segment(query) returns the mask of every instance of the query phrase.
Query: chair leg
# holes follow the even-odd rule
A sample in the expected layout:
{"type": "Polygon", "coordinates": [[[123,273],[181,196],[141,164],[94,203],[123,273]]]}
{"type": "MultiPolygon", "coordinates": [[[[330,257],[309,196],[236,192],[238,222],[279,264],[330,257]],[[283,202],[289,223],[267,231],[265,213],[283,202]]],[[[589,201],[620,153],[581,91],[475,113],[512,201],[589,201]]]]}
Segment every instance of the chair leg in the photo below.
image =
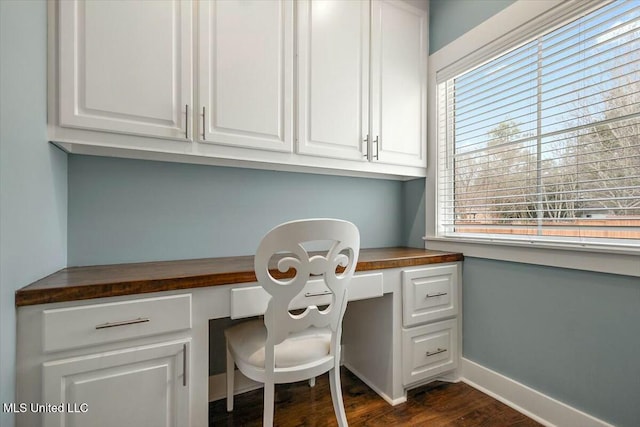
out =
{"type": "Polygon", "coordinates": [[[309,385],[311,388],[315,387],[316,383],[316,377],[313,377],[309,379],[309,385]]]}
{"type": "Polygon", "coordinates": [[[264,400],[263,423],[263,427],[273,427],[274,411],[274,401],[275,387],[273,382],[268,382],[268,381],[264,383],[264,400]]]}
{"type": "Polygon", "coordinates": [[[232,413],[234,402],[234,373],[235,365],[234,360],[229,349],[228,344],[226,347],[226,377],[227,399],[227,411],[232,413]]]}
{"type": "Polygon", "coordinates": [[[334,410],[339,427],[344,427],[348,426],[347,420],[342,397],[342,393],[340,375],[339,367],[335,367],[329,371],[330,387],[332,399],[334,410]]]}

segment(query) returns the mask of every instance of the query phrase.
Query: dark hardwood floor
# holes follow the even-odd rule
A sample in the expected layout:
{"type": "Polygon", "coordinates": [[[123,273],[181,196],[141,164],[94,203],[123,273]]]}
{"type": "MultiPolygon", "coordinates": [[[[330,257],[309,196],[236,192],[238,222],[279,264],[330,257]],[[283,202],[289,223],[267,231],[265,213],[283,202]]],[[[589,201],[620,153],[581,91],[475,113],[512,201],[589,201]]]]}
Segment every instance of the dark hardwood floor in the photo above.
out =
{"type": "MultiPolygon", "coordinates": [[[[344,367],[341,372],[343,396],[349,426],[474,426],[500,427],[505,426],[539,426],[541,425],[498,401],[463,383],[452,384],[443,382],[434,382],[410,391],[406,403],[392,407],[344,367]]],[[[315,388],[310,388],[307,382],[276,385],[275,426],[337,426],[332,406],[327,374],[318,377],[315,388]]],[[[209,412],[209,426],[260,426],[262,421],[263,401],[262,389],[235,396],[234,412],[226,413],[226,399],[210,403],[209,412]]]]}

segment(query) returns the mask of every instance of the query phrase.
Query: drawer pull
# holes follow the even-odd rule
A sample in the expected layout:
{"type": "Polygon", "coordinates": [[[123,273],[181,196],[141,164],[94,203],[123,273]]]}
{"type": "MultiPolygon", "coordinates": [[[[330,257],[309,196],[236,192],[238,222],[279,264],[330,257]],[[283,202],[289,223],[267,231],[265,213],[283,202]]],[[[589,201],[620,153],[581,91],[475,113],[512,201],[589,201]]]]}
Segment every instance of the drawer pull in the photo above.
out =
{"type": "Polygon", "coordinates": [[[137,319],[115,322],[109,322],[102,324],[96,326],[95,329],[102,329],[121,326],[136,324],[141,323],[149,322],[151,320],[148,318],[137,318],[137,319]]]}
{"type": "Polygon", "coordinates": [[[440,293],[430,294],[426,294],[426,297],[424,298],[430,298],[442,296],[447,295],[447,292],[438,292],[440,293]]]}
{"type": "Polygon", "coordinates": [[[428,350],[426,353],[426,357],[428,357],[442,353],[447,351],[446,349],[436,348],[438,349],[434,352],[430,352],[428,350]]]}
{"type": "Polygon", "coordinates": [[[318,293],[309,292],[305,293],[305,297],[311,297],[325,295],[332,294],[332,292],[328,290],[324,290],[326,291],[316,292],[318,293]]]}

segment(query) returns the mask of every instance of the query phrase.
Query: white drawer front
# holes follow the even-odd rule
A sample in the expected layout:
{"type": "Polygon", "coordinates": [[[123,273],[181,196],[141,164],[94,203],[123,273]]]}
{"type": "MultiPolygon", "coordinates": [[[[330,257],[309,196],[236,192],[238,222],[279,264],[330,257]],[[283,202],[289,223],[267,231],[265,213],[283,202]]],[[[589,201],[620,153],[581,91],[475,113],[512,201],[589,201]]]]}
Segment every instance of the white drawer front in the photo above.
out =
{"type": "Polygon", "coordinates": [[[383,273],[371,273],[369,274],[358,274],[353,277],[348,287],[348,300],[353,301],[383,296],[383,273]]]}
{"type": "MultiPolygon", "coordinates": [[[[266,310],[270,295],[260,286],[231,289],[230,313],[232,319],[236,319],[264,314],[266,310]]],[[[349,301],[383,296],[383,276],[381,272],[371,274],[362,274],[354,276],[348,286],[348,297],[349,301]]],[[[323,280],[310,280],[305,286],[302,292],[291,301],[290,309],[296,309],[305,308],[310,305],[328,305],[331,301],[331,295],[323,280]]]]}
{"type": "Polygon", "coordinates": [[[129,339],[182,330],[191,329],[191,294],[142,299],[47,310],[43,310],[43,348],[45,352],[50,352],[73,348],[88,346],[129,339]]]}
{"type": "Polygon", "coordinates": [[[457,334],[457,320],[454,319],[414,328],[403,330],[403,384],[407,386],[441,373],[455,369],[458,363],[457,334]]]}
{"type": "Polygon", "coordinates": [[[458,311],[458,270],[456,265],[449,265],[402,271],[403,311],[403,323],[405,327],[419,324],[457,315],[458,311]]]}

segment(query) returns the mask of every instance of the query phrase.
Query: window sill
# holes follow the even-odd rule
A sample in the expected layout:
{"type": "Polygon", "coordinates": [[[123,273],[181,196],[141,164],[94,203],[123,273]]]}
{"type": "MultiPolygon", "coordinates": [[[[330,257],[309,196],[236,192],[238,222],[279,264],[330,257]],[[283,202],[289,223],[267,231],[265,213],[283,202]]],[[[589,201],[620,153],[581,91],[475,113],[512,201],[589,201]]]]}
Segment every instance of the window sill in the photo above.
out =
{"type": "Polygon", "coordinates": [[[429,236],[424,238],[427,249],[461,252],[466,256],[556,267],[631,276],[640,277],[640,252],[630,248],[585,247],[563,244],[537,242],[533,243],[495,239],[491,241],[476,239],[429,236]]]}

